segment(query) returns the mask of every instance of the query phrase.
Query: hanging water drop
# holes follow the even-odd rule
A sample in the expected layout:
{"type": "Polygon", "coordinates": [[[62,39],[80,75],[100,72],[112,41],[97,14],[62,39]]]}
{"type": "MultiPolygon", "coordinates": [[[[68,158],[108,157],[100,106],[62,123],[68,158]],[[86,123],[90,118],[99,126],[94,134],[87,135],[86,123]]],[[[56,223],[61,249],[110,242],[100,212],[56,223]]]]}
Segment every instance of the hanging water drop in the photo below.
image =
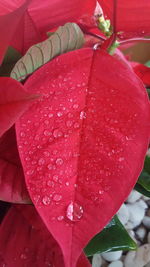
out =
{"type": "Polygon", "coordinates": [[[75,202],[72,202],[68,205],[66,213],[66,217],[70,220],[75,222],[80,220],[82,218],[83,214],[83,210],[82,206],[75,202]]]}

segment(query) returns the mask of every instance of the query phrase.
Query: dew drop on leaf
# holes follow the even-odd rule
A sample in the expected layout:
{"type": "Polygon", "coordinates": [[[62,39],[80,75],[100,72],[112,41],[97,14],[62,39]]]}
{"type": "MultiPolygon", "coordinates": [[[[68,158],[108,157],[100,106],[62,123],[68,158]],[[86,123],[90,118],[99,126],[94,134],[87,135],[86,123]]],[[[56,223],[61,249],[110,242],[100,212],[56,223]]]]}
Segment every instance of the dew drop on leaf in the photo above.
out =
{"type": "Polygon", "coordinates": [[[38,162],[38,163],[40,166],[45,164],[45,160],[42,158],[40,158],[38,162]]]}
{"type": "Polygon", "coordinates": [[[20,255],[20,259],[25,260],[27,259],[27,255],[23,253],[20,255]]]}
{"type": "Polygon", "coordinates": [[[58,221],[62,221],[64,218],[64,216],[58,216],[57,219],[58,221]]]}
{"type": "Polygon", "coordinates": [[[58,165],[62,165],[63,163],[63,159],[61,158],[57,158],[56,161],[57,166],[58,165]]]}
{"type": "Polygon", "coordinates": [[[59,194],[55,194],[53,197],[53,200],[56,201],[60,201],[62,198],[63,197],[59,194]]]}
{"type": "Polygon", "coordinates": [[[56,138],[60,137],[64,134],[58,129],[55,129],[53,133],[53,136],[56,138]]]}
{"type": "Polygon", "coordinates": [[[68,205],[66,213],[66,217],[70,220],[75,222],[80,220],[82,218],[83,214],[83,210],[82,206],[75,202],[72,202],[68,205]]]}
{"type": "Polygon", "coordinates": [[[86,112],[85,111],[81,111],[80,114],[80,118],[81,120],[86,118],[86,112]]]}
{"type": "Polygon", "coordinates": [[[48,196],[44,196],[42,200],[42,203],[45,205],[49,205],[51,201],[49,197],[48,196]]]}

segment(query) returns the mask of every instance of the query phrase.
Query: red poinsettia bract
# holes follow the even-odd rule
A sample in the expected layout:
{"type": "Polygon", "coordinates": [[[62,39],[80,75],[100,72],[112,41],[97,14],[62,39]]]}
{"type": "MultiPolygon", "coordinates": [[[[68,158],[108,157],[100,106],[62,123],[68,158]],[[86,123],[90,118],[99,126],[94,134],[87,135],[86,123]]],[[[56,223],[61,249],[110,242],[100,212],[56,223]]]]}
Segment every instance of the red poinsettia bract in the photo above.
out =
{"type": "MultiPolygon", "coordinates": [[[[1,180],[0,191],[3,190],[1,199],[14,202],[27,203],[32,201],[42,220],[41,222],[33,206],[13,206],[8,213],[3,222],[0,229],[0,250],[1,262],[13,266],[21,267],[24,263],[29,267],[36,262],[39,267],[49,265],[72,267],[85,267],[89,265],[82,252],[89,240],[103,228],[117,211],[133,187],[141,171],[149,140],[150,122],[150,110],[149,101],[144,87],[127,62],[117,54],[117,58],[111,56],[101,48],[94,50],[90,48],[85,48],[59,56],[47,64],[30,76],[23,86],[9,78],[0,79],[1,109],[1,114],[0,169],[1,180]],[[15,239],[20,244],[14,248],[15,239]],[[16,147],[15,130],[17,137],[17,145],[16,147]],[[15,217],[16,224],[11,224],[15,217]],[[12,126],[16,121],[15,129],[12,126]],[[35,101],[37,95],[41,96],[35,101]],[[29,193],[30,198],[26,190],[26,186],[29,193]]],[[[21,51],[25,51],[35,40],[39,40],[44,32],[67,21],[77,21],[83,17],[92,15],[95,7],[95,1],[86,0],[82,3],[77,0],[65,2],[61,0],[53,1],[41,1],[28,1],[19,7],[7,1],[8,6],[1,3],[5,20],[12,23],[11,34],[5,40],[1,54],[1,59],[7,46],[11,43],[21,51]],[[18,15],[13,25],[14,12],[18,15]],[[12,13],[6,15],[9,6],[12,13]],[[23,33],[20,38],[16,33],[21,33],[21,29],[23,33]],[[33,32],[34,39],[30,39],[33,32]]],[[[125,23],[126,17],[120,17],[122,13],[121,3],[117,1],[117,26],[115,30],[126,30],[127,36],[130,31],[135,37],[135,25],[134,20],[131,27],[125,23]]],[[[139,26],[136,33],[144,29],[147,34],[147,26],[139,19],[139,26]]],[[[134,0],[126,6],[130,13],[134,0]]],[[[108,1],[108,11],[112,11],[111,3],[108,1]]],[[[99,1],[106,11],[104,1],[99,1]]],[[[145,2],[141,2],[145,13],[145,2]]]]}
{"type": "Polygon", "coordinates": [[[29,78],[25,85],[25,89],[29,92],[44,95],[16,122],[16,128],[19,151],[24,170],[27,187],[33,202],[47,227],[61,246],[67,267],[74,267],[82,250],[90,239],[105,226],[118,209],[127,196],[134,185],[141,170],[149,139],[149,122],[150,110],[149,101],[143,85],[127,65],[109,55],[104,51],[100,50],[94,51],[89,48],[71,52],[61,56],[44,66],[29,78]]]}

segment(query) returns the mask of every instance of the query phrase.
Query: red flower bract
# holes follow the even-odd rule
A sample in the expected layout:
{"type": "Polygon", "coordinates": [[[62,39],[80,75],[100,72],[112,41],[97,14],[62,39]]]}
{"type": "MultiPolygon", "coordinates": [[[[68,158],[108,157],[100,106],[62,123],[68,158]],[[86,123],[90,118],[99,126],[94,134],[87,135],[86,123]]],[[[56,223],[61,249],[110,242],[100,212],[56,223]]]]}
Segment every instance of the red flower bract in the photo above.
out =
{"type": "MultiPolygon", "coordinates": [[[[18,205],[19,206],[14,206],[10,209],[1,226],[0,231],[0,262],[1,266],[7,265],[13,267],[20,267],[24,266],[29,267],[34,266],[41,267],[51,266],[60,267],[64,267],[63,258],[62,253],[58,245],[51,235],[48,232],[34,208],[34,207],[26,205],[22,211],[22,206],[18,205]]],[[[90,266],[83,253],[78,262],[77,267],[88,267],[90,266]]]]}
{"type": "Polygon", "coordinates": [[[114,17],[116,16],[116,32],[120,32],[123,39],[124,38],[131,38],[135,37],[146,36],[150,34],[150,21],[149,17],[150,11],[150,2],[146,0],[138,0],[140,1],[132,0],[128,1],[122,0],[98,0],[98,1],[102,8],[104,12],[104,15],[107,15],[107,19],[111,19],[112,25],[114,21],[114,17]],[[115,11],[113,7],[116,2],[115,7],[116,5],[116,9],[115,11]]]}
{"type": "Polygon", "coordinates": [[[149,101],[143,85],[131,69],[121,59],[117,60],[102,50],[82,49],[61,56],[48,63],[32,75],[25,84],[25,89],[32,93],[39,93],[43,95],[18,121],[16,125],[17,138],[20,155],[24,170],[27,187],[33,202],[44,223],[58,242],[63,252],[66,267],[74,267],[82,250],[90,239],[103,228],[117,211],[130,192],[137,179],[142,167],[149,139],[150,120],[150,110],[149,101]]]}
{"type": "Polygon", "coordinates": [[[23,0],[17,1],[12,1],[8,0],[4,2],[2,0],[0,3],[0,38],[1,46],[0,51],[1,59],[6,51],[7,46],[11,44],[15,48],[23,53],[32,45],[40,41],[43,34],[46,38],[46,31],[62,25],[67,22],[76,22],[83,17],[93,16],[96,4],[96,0],[86,0],[82,1],[78,0],[71,0],[67,1],[61,0],[43,0],[45,1],[37,0],[28,0],[24,2],[23,0]]]}

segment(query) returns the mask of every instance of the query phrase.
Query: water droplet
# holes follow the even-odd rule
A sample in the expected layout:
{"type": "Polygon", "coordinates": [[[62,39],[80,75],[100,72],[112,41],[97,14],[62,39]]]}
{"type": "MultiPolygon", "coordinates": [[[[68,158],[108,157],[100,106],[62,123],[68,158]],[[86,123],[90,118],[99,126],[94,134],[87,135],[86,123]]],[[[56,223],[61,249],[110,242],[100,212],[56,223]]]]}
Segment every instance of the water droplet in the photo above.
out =
{"type": "Polygon", "coordinates": [[[65,185],[68,186],[69,186],[69,182],[66,182],[65,185]]]}
{"type": "Polygon", "coordinates": [[[125,158],[123,157],[121,157],[117,160],[120,162],[124,161],[125,158]]]}
{"type": "Polygon", "coordinates": [[[73,107],[74,109],[78,109],[79,105],[78,104],[74,104],[73,107]]]}
{"type": "Polygon", "coordinates": [[[76,122],[75,124],[74,122],[74,128],[77,129],[80,127],[80,124],[76,122]]]}
{"type": "Polygon", "coordinates": [[[53,132],[53,136],[56,138],[61,137],[63,134],[59,129],[55,129],[53,132]]]}
{"type": "Polygon", "coordinates": [[[53,113],[49,113],[48,116],[50,118],[54,117],[53,116],[53,113]]]}
{"type": "Polygon", "coordinates": [[[23,132],[21,132],[20,135],[21,137],[25,137],[25,133],[23,132]]]}
{"type": "Polygon", "coordinates": [[[60,117],[64,114],[63,113],[59,111],[58,113],[57,111],[57,116],[60,117]]]}
{"type": "Polygon", "coordinates": [[[47,180],[47,185],[50,187],[54,187],[54,182],[49,180],[48,182],[47,180]]]}
{"type": "Polygon", "coordinates": [[[45,205],[49,205],[51,201],[49,197],[48,196],[44,196],[42,200],[42,203],[45,205]]]}
{"type": "Polygon", "coordinates": [[[32,165],[36,165],[37,163],[36,159],[35,161],[34,159],[31,163],[32,165]]]}
{"type": "Polygon", "coordinates": [[[54,181],[57,182],[59,177],[57,176],[59,175],[54,175],[53,178],[54,181]]]}
{"type": "Polygon", "coordinates": [[[57,219],[58,221],[62,221],[64,218],[64,216],[58,216],[57,219]]]}
{"type": "Polygon", "coordinates": [[[72,202],[68,205],[66,213],[66,217],[70,220],[75,222],[80,220],[82,218],[83,214],[83,210],[82,206],[75,202],[72,202]]]}
{"type": "Polygon", "coordinates": [[[40,165],[44,165],[45,163],[45,162],[44,158],[40,158],[38,161],[39,166],[40,165]]]}
{"type": "Polygon", "coordinates": [[[47,130],[44,131],[44,132],[45,137],[46,136],[49,136],[53,134],[49,131],[47,130]]]}
{"type": "Polygon", "coordinates": [[[68,118],[73,118],[73,114],[72,113],[68,113],[68,118]]]}
{"type": "Polygon", "coordinates": [[[63,159],[61,158],[57,158],[56,161],[57,166],[58,165],[62,165],[63,163],[63,159]]]}
{"type": "Polygon", "coordinates": [[[104,192],[104,190],[99,190],[98,192],[101,196],[104,192]]]}
{"type": "Polygon", "coordinates": [[[34,170],[29,170],[25,173],[28,175],[32,175],[34,172],[34,170]]]}
{"type": "Polygon", "coordinates": [[[85,111],[81,111],[80,114],[80,119],[85,119],[86,117],[86,112],[85,111]]]}
{"type": "Polygon", "coordinates": [[[44,151],[43,154],[47,157],[49,157],[50,156],[50,152],[48,151],[44,151]]]}
{"type": "Polygon", "coordinates": [[[20,255],[20,259],[24,260],[27,259],[27,255],[23,253],[20,255]]]}
{"type": "Polygon", "coordinates": [[[60,201],[62,198],[63,197],[59,194],[55,194],[53,197],[53,200],[56,201],[60,201]]]}
{"type": "Polygon", "coordinates": [[[26,157],[25,159],[26,161],[30,161],[30,157],[26,157]]]}
{"type": "Polygon", "coordinates": [[[54,169],[53,168],[53,165],[52,164],[48,164],[47,168],[50,170],[54,169]]]}
{"type": "Polygon", "coordinates": [[[67,128],[68,127],[71,127],[73,123],[71,120],[68,120],[66,123],[67,128]]]}

